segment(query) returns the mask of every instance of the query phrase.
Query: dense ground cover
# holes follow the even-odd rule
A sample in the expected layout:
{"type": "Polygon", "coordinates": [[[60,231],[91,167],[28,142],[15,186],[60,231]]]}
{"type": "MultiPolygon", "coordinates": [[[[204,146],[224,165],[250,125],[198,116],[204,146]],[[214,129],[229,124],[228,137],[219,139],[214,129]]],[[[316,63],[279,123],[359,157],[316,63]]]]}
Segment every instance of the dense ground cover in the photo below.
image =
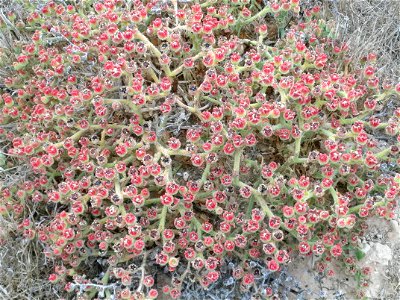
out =
{"type": "Polygon", "coordinates": [[[14,239],[20,234],[44,250],[44,255],[34,254],[38,260],[49,259],[56,265],[49,279],[80,299],[99,297],[136,298],[155,298],[162,293],[178,299],[191,282],[205,289],[216,286],[227,273],[236,283],[232,291],[254,297],[268,297],[279,291],[263,279],[271,281],[296,253],[318,256],[317,270],[332,276],[336,267],[356,278],[358,298],[363,296],[371,268],[356,265],[363,255],[358,242],[367,230],[365,220],[373,215],[392,220],[395,216],[400,180],[398,164],[400,108],[396,107],[400,86],[394,79],[380,79],[376,54],[369,53],[358,62],[353,61],[349,46],[336,38],[335,27],[320,17],[320,6],[307,8],[292,0],[265,3],[254,1],[213,2],[113,1],[73,3],[55,2],[20,2],[25,12],[19,16],[10,11],[1,15],[5,38],[12,38],[14,47],[4,48],[1,59],[4,69],[0,122],[3,141],[2,166],[9,173],[2,181],[0,204],[4,233],[16,224],[14,239]],[[162,287],[158,285],[161,270],[166,270],[172,279],[162,287]]]}

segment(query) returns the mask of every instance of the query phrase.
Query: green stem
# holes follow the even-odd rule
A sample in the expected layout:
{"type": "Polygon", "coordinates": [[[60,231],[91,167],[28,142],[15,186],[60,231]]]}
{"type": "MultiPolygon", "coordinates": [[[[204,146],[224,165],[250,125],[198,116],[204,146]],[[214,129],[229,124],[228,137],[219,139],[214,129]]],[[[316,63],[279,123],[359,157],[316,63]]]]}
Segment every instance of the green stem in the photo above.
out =
{"type": "Polygon", "coordinates": [[[302,136],[300,135],[299,137],[295,139],[295,145],[294,158],[298,158],[300,154],[301,146],[302,136]]]}
{"type": "Polygon", "coordinates": [[[211,164],[207,163],[207,164],[203,172],[200,183],[199,184],[200,188],[204,184],[207,179],[207,178],[209,175],[211,167],[211,164]]]}
{"type": "Polygon", "coordinates": [[[240,148],[235,150],[234,159],[233,173],[234,181],[237,183],[239,181],[240,167],[241,157],[243,152],[243,148],[240,148]]]}
{"type": "Polygon", "coordinates": [[[202,227],[200,221],[195,217],[193,217],[191,221],[194,226],[195,228],[196,226],[197,232],[197,233],[200,239],[202,236],[202,227]]]}
{"type": "Polygon", "coordinates": [[[248,185],[240,181],[239,181],[236,183],[234,182],[235,185],[241,188],[246,186],[250,189],[252,193],[252,197],[254,197],[257,202],[262,209],[266,216],[271,217],[275,216],[274,215],[263,197],[259,191],[248,185]]]}
{"type": "MultiPolygon", "coordinates": [[[[121,191],[120,180],[119,175],[117,175],[114,182],[115,188],[115,192],[121,200],[122,199],[124,198],[121,191]]],[[[126,211],[124,205],[122,204],[118,206],[122,216],[124,216],[126,215],[126,211]]]]}
{"type": "Polygon", "coordinates": [[[323,134],[330,138],[330,139],[335,140],[336,135],[333,133],[325,129],[320,128],[318,131],[323,134]]]}
{"type": "Polygon", "coordinates": [[[108,268],[102,279],[102,284],[105,285],[108,283],[110,275],[111,268],[108,268]]]}
{"type": "Polygon", "coordinates": [[[334,200],[335,205],[339,205],[339,200],[336,190],[331,186],[329,189],[330,192],[334,200]]]}
{"type": "Polygon", "coordinates": [[[308,161],[308,158],[291,157],[289,158],[288,158],[284,164],[279,167],[278,167],[277,171],[278,173],[283,171],[287,167],[290,165],[295,164],[299,164],[304,163],[308,161]]]}
{"type": "Polygon", "coordinates": [[[254,203],[254,197],[251,197],[249,202],[248,205],[246,213],[246,218],[250,218],[252,209],[253,209],[254,203]]]}
{"type": "MultiPolygon", "coordinates": [[[[81,129],[73,134],[73,135],[68,138],[70,138],[75,141],[76,141],[85,133],[90,130],[95,130],[109,128],[120,129],[128,127],[124,125],[113,124],[109,124],[104,127],[100,125],[91,125],[87,128],[83,129],[81,129]]],[[[58,148],[62,147],[64,142],[62,141],[55,144],[53,145],[58,148]]]]}
{"type": "Polygon", "coordinates": [[[155,83],[159,83],[159,78],[158,78],[156,73],[154,72],[153,68],[148,68],[147,73],[148,71],[148,73],[155,83]]]}
{"type": "Polygon", "coordinates": [[[382,159],[386,157],[390,154],[391,150],[392,149],[389,148],[385,149],[377,153],[376,156],[378,159],[382,159]]]}
{"type": "MultiPolygon", "coordinates": [[[[359,212],[360,209],[366,205],[363,204],[362,204],[352,207],[349,209],[349,213],[354,213],[359,212]]],[[[374,208],[378,207],[383,206],[385,205],[385,201],[380,201],[376,203],[373,205],[373,209],[374,208]]]]}
{"type": "MultiPolygon", "coordinates": [[[[161,58],[162,54],[154,44],[144,35],[138,30],[137,30],[135,34],[135,37],[145,43],[148,48],[153,52],[154,56],[155,56],[159,59],[161,58]]],[[[162,68],[168,77],[171,77],[171,71],[169,67],[169,66],[162,64],[162,68]]]]}
{"type": "Polygon", "coordinates": [[[160,198],[153,198],[149,199],[145,200],[144,206],[145,205],[150,205],[160,203],[160,198]]]}
{"type": "MultiPolygon", "coordinates": [[[[181,73],[184,68],[184,65],[183,64],[181,65],[171,72],[170,75],[172,77],[174,77],[181,73]]],[[[193,61],[195,61],[200,58],[204,55],[204,52],[201,52],[196,55],[197,56],[192,57],[193,61]]]]}
{"type": "Polygon", "coordinates": [[[261,18],[266,15],[266,14],[271,12],[271,10],[269,6],[265,6],[264,8],[255,15],[252,17],[247,19],[242,23],[247,24],[254,22],[256,19],[261,18]]]}
{"type": "Polygon", "coordinates": [[[340,119],[340,124],[343,125],[353,124],[354,122],[362,120],[366,117],[372,114],[374,112],[372,111],[367,111],[362,114],[352,118],[348,119],[340,119]]]}
{"type": "Polygon", "coordinates": [[[293,165],[294,164],[304,163],[308,161],[308,158],[294,158],[292,161],[293,165]]]}
{"type": "Polygon", "coordinates": [[[210,102],[215,104],[220,105],[222,106],[222,102],[218,100],[212,98],[208,96],[203,96],[203,100],[204,99],[210,102]]]}
{"type": "Polygon", "coordinates": [[[264,199],[261,195],[255,194],[254,196],[256,199],[258,203],[261,207],[266,216],[268,216],[270,218],[274,216],[273,212],[271,210],[267,204],[264,199]]]}
{"type": "Polygon", "coordinates": [[[177,99],[175,99],[175,103],[179,106],[185,109],[189,112],[196,115],[201,121],[202,119],[202,117],[200,112],[196,107],[192,107],[185,104],[181,101],[177,99]]]}
{"type": "Polygon", "coordinates": [[[163,206],[161,213],[159,224],[158,230],[161,234],[163,232],[165,228],[166,216],[168,211],[168,207],[167,206],[163,206]]]}
{"type": "Polygon", "coordinates": [[[167,157],[172,156],[184,156],[189,157],[191,156],[190,152],[187,151],[182,149],[174,150],[170,150],[162,146],[161,144],[157,143],[156,146],[157,150],[167,157]]]}

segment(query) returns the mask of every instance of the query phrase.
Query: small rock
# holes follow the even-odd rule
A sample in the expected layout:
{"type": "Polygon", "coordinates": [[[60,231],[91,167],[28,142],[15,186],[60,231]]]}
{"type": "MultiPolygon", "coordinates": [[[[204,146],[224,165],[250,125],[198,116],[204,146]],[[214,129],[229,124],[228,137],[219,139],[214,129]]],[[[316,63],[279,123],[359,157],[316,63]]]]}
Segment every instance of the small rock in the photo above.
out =
{"type": "Polygon", "coordinates": [[[378,264],[387,266],[389,262],[392,258],[392,251],[390,247],[389,246],[378,243],[374,243],[366,254],[364,260],[367,264],[372,262],[378,264]]]}
{"type": "Polygon", "coordinates": [[[389,233],[388,234],[388,239],[390,243],[395,243],[400,242],[400,227],[398,222],[394,220],[390,221],[391,229],[389,233]]]}
{"type": "Polygon", "coordinates": [[[363,248],[361,248],[364,253],[368,253],[370,251],[371,247],[369,243],[365,243],[361,244],[361,246],[363,248]]]}
{"type": "Polygon", "coordinates": [[[391,248],[387,245],[379,243],[369,243],[369,245],[364,245],[363,251],[367,254],[360,263],[363,266],[373,266],[373,271],[370,278],[371,283],[366,292],[366,296],[370,298],[377,298],[381,290],[384,285],[385,280],[382,274],[384,274],[385,270],[389,263],[389,261],[393,259],[393,252],[391,248]]]}

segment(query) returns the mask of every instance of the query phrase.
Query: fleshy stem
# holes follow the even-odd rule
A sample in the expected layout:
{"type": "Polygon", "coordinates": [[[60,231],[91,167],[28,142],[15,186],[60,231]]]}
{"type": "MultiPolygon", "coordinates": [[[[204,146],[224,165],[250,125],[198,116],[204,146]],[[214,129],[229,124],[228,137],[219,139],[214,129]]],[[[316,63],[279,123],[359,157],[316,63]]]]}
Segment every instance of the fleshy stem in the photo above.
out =
{"type": "MultiPolygon", "coordinates": [[[[162,55],[162,54],[152,42],[138,30],[137,30],[135,34],[135,37],[145,43],[146,46],[150,48],[150,49],[153,53],[159,60],[162,55]]],[[[168,77],[171,77],[171,71],[169,67],[169,66],[162,64],[162,68],[168,77]]]]}
{"type": "Polygon", "coordinates": [[[104,289],[104,290],[111,287],[114,287],[114,285],[107,285],[109,280],[111,269],[111,267],[109,267],[103,277],[101,281],[102,285],[102,286],[94,284],[85,284],[85,286],[92,286],[96,288],[90,293],[89,299],[93,298],[94,296],[98,291],[100,287],[104,289]]]}
{"type": "Polygon", "coordinates": [[[262,209],[266,216],[271,217],[275,216],[274,215],[273,213],[259,191],[248,185],[240,181],[235,184],[236,185],[241,188],[246,186],[247,187],[251,190],[252,196],[253,198],[254,196],[256,200],[262,209]]]}
{"type": "Polygon", "coordinates": [[[206,181],[208,176],[210,172],[211,166],[211,164],[207,163],[207,164],[204,170],[200,181],[199,186],[202,187],[202,186],[205,182],[206,181]]]}
{"type": "MultiPolygon", "coordinates": [[[[121,129],[119,128],[124,128],[128,127],[124,125],[110,124],[108,125],[105,126],[105,127],[101,125],[91,125],[87,128],[83,129],[81,129],[73,134],[70,138],[71,139],[75,141],[79,139],[84,133],[90,130],[94,130],[108,128],[121,129]]],[[[54,145],[55,147],[59,148],[63,145],[64,141],[62,141],[55,144],[54,145]]]]}
{"type": "Polygon", "coordinates": [[[334,204],[337,205],[339,205],[339,200],[338,195],[335,189],[331,186],[329,189],[330,192],[334,200],[334,204]]]}
{"type": "MultiPolygon", "coordinates": [[[[352,213],[359,212],[359,211],[363,206],[364,208],[364,204],[361,204],[350,208],[349,211],[349,213],[352,213]]],[[[373,206],[373,208],[374,208],[378,207],[383,206],[385,205],[385,201],[378,201],[380,202],[376,202],[373,206]]]]}
{"type": "Polygon", "coordinates": [[[385,149],[381,151],[376,154],[376,157],[379,159],[385,158],[389,153],[390,155],[391,149],[392,148],[388,148],[386,149],[385,149]]]}
{"type": "MultiPolygon", "coordinates": [[[[184,65],[182,64],[170,73],[170,77],[174,77],[181,73],[184,68],[184,65]]],[[[193,57],[192,58],[193,61],[195,61],[200,58],[204,55],[204,52],[201,52],[199,53],[193,57]]]]}
{"type": "Polygon", "coordinates": [[[269,6],[265,6],[264,8],[255,15],[252,17],[247,19],[242,23],[247,24],[254,22],[256,19],[261,18],[266,15],[266,14],[271,12],[271,8],[269,6]]]}
{"type": "Polygon", "coordinates": [[[234,181],[237,185],[239,182],[239,176],[241,157],[243,152],[243,148],[238,148],[240,149],[236,149],[234,156],[234,160],[233,173],[234,181]]]}
{"type": "MultiPolygon", "coordinates": [[[[123,199],[123,195],[121,191],[120,180],[119,176],[118,174],[114,182],[115,186],[115,192],[117,196],[121,199],[123,199]]],[[[126,215],[126,211],[124,205],[122,204],[118,206],[122,216],[124,216],[126,215]]]]}
{"type": "Polygon", "coordinates": [[[295,141],[295,145],[294,158],[299,158],[299,156],[301,148],[302,136],[300,135],[295,141]]]}
{"type": "Polygon", "coordinates": [[[168,210],[168,206],[164,205],[162,209],[159,223],[158,230],[161,234],[164,231],[165,227],[166,217],[168,210]]]}
{"type": "Polygon", "coordinates": [[[143,258],[141,266],[138,270],[142,271],[141,272],[141,279],[139,285],[137,289],[137,291],[141,291],[143,287],[143,283],[145,274],[145,268],[147,260],[148,252],[144,252],[143,258]]]}

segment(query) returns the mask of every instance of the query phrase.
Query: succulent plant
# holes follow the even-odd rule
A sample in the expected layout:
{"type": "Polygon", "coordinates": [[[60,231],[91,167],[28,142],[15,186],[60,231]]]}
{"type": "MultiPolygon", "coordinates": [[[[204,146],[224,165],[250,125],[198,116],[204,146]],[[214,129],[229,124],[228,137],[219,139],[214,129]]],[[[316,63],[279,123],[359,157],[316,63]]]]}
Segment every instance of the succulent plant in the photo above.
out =
{"type": "Polygon", "coordinates": [[[334,38],[331,25],[318,18],[320,7],[302,11],[298,0],[264,1],[147,1],[90,0],[69,4],[54,0],[40,6],[25,0],[26,15],[21,17],[4,16],[2,27],[28,32],[30,38],[15,49],[12,75],[3,80],[7,89],[0,93],[0,123],[0,134],[11,143],[5,155],[30,166],[30,175],[14,185],[2,185],[0,200],[0,214],[19,221],[24,237],[42,242],[46,256],[60,263],[48,280],[64,283],[67,290],[77,294],[78,300],[113,296],[119,299],[153,299],[163,292],[174,298],[182,297],[182,287],[191,280],[206,290],[216,283],[228,261],[236,263],[231,272],[241,291],[272,298],[273,288],[258,289],[260,274],[256,274],[255,261],[272,273],[283,269],[295,253],[321,256],[316,269],[329,274],[333,263],[359,278],[361,296],[369,272],[357,268],[356,261],[363,254],[356,243],[366,230],[365,218],[374,215],[393,219],[400,188],[399,161],[399,130],[400,108],[385,106],[388,100],[400,95],[400,84],[382,82],[375,74],[376,55],[368,54],[361,68],[355,68],[348,56],[348,47],[334,38]],[[150,259],[174,274],[170,283],[161,290],[155,289],[156,279],[149,270],[150,259]],[[104,258],[104,269],[100,279],[88,271],[88,262],[104,258]],[[389,117],[378,116],[383,109],[390,110],[389,117]],[[131,264],[138,261],[142,262],[132,269],[131,264]]]}

